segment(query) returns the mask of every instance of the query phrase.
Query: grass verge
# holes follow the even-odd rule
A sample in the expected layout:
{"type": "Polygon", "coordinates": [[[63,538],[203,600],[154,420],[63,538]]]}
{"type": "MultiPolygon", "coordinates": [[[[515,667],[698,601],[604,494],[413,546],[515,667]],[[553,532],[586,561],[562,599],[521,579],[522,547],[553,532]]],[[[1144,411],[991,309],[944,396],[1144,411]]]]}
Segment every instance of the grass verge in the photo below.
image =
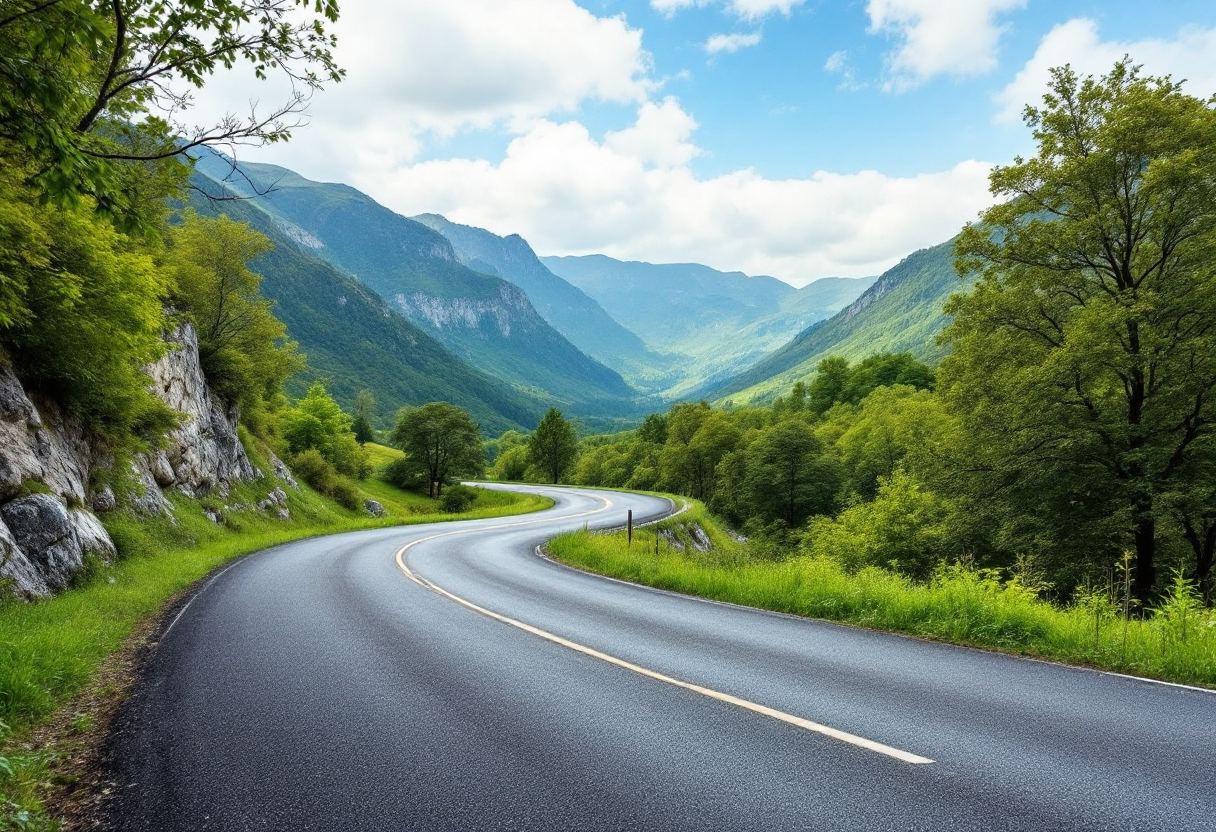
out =
{"type": "Polygon", "coordinates": [[[0,830],[60,829],[44,805],[57,791],[70,790],[81,773],[79,763],[103,734],[107,715],[124,694],[140,631],[155,634],[157,615],[198,580],[233,558],[292,540],[350,530],[448,520],[493,517],[537,511],[553,504],[549,498],[478,489],[478,497],[468,511],[456,515],[441,513],[439,502],[371,479],[358,483],[364,497],[379,501],[386,511],[383,517],[347,510],[309,490],[284,487],[290,520],[278,517],[279,505],[264,511],[255,507],[280,482],[269,478],[235,487],[227,499],[171,497],[176,519],[139,517],[119,510],[103,518],[120,554],[114,566],[97,565],[71,589],[51,599],[29,604],[11,602],[0,604],[0,830]],[[220,518],[218,524],[206,515],[208,510],[220,518]]]}
{"type": "Polygon", "coordinates": [[[658,588],[775,611],[828,620],[1186,684],[1216,688],[1216,614],[1200,609],[1183,586],[1150,618],[1125,620],[1105,596],[1093,595],[1065,609],[1042,600],[1033,591],[990,570],[971,570],[956,566],[942,567],[928,583],[918,583],[886,570],[871,567],[850,575],[834,560],[797,557],[777,561],[760,559],[749,544],[738,542],[720,528],[700,505],[694,505],[687,513],[635,532],[633,545],[628,547],[623,533],[602,534],[578,532],[553,539],[547,549],[554,558],[578,568],[658,588]],[[712,547],[695,530],[703,529],[712,547]]]}

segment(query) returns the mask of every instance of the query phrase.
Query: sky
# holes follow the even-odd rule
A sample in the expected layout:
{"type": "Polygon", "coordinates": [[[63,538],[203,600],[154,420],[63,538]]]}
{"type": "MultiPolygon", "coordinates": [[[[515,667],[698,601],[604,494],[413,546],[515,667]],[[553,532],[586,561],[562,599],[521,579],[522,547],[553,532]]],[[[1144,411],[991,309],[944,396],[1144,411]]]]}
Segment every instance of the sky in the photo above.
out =
{"type": "MultiPolygon", "coordinates": [[[[287,166],[311,179],[351,184],[400,214],[435,213],[503,235],[519,233],[542,255],[601,253],[626,260],[703,263],[718,269],[771,275],[798,286],[822,277],[877,275],[914,251],[947,240],[991,202],[986,179],[992,166],[1035,152],[1021,110],[1042,99],[1050,67],[1069,63],[1081,73],[1102,74],[1126,54],[1152,74],[1187,80],[1184,90],[1206,99],[1216,93],[1216,1],[1164,0],[1150,5],[1130,0],[375,0],[346,0],[337,26],[337,57],[348,76],[314,96],[306,125],[286,144],[239,149],[238,158],[287,166]]],[[[200,113],[248,110],[249,104],[283,97],[275,81],[253,84],[247,71],[218,77],[197,96],[200,113]]]]}

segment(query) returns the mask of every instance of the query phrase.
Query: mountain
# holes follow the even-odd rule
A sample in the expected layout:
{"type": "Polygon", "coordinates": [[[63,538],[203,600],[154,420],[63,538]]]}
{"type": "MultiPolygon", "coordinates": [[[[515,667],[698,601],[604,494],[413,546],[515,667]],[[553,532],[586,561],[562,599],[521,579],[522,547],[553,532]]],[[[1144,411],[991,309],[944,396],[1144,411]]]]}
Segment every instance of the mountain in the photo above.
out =
{"type": "Polygon", "coordinates": [[[656,350],[681,356],[683,376],[665,392],[668,398],[687,396],[708,385],[731,378],[781,346],[814,321],[826,318],[861,294],[874,279],[828,278],[798,289],[771,277],[752,277],[739,272],[721,272],[700,264],[657,264],[621,261],[602,255],[558,257],[542,257],[540,261],[554,273],[590,295],[611,315],[656,350]]]}
{"type": "Polygon", "coordinates": [[[624,262],[602,255],[543,257],[541,261],[555,273],[596,299],[607,312],[650,345],[662,348],[679,349],[691,340],[714,336],[716,330],[756,321],[779,309],[783,300],[797,292],[793,287],[772,277],[750,277],[740,272],[724,273],[699,264],[654,264],[634,261],[624,262]]]}
{"type": "Polygon", "coordinates": [[[620,373],[635,386],[645,391],[655,392],[671,385],[675,379],[671,358],[650,350],[639,337],[616,321],[589,295],[552,272],[542,263],[525,239],[516,234],[502,237],[480,228],[454,223],[437,214],[423,214],[410,218],[443,235],[451,244],[459,261],[473,270],[504,279],[524,290],[536,311],[562,335],[582,351],[620,373]]]}
{"type": "Polygon", "coordinates": [[[234,174],[230,160],[216,154],[202,156],[195,169],[247,195],[262,193],[256,202],[274,221],[281,233],[374,290],[396,310],[466,362],[528,395],[579,415],[626,416],[639,412],[636,394],[619,374],[581,352],[537,314],[523,290],[504,279],[474,271],[460,262],[447,238],[424,225],[396,214],[350,186],[314,182],[284,168],[270,165],[241,163],[234,174]]]}
{"type": "Polygon", "coordinates": [[[953,267],[953,240],[914,253],[883,274],[861,296],[831,318],[812,325],[787,344],[750,368],[722,384],[708,386],[699,392],[708,398],[729,399],[737,404],[770,397],[785,391],[797,381],[813,373],[819,361],[832,354],[855,361],[876,353],[909,352],[922,361],[935,363],[944,352],[935,339],[948,321],[942,309],[948,297],[967,288],[957,277],[953,267]]]}
{"type": "Polygon", "coordinates": [[[298,396],[315,380],[323,380],[336,399],[348,407],[360,389],[374,390],[380,425],[388,426],[397,407],[435,400],[447,400],[467,409],[487,433],[496,434],[513,427],[532,428],[539,420],[547,404],[538,397],[523,393],[473,368],[439,344],[436,340],[393,310],[372,290],[314,254],[307,237],[294,230],[285,230],[278,219],[257,199],[210,200],[200,194],[222,195],[229,192],[224,185],[196,169],[191,205],[200,215],[211,216],[223,213],[267,235],[275,248],[257,259],[251,267],[262,276],[261,292],[276,303],[275,311],[308,358],[309,369],[292,380],[288,390],[298,396]]]}

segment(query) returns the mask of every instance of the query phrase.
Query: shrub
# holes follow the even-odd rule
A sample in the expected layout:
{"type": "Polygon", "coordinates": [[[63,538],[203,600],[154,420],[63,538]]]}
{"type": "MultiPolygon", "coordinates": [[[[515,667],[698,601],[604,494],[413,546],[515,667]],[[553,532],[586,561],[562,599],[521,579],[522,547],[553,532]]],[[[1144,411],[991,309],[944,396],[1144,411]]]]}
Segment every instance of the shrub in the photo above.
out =
{"type": "Polygon", "coordinates": [[[324,494],[328,494],[336,474],[331,464],[314,448],[308,448],[295,456],[292,465],[294,473],[317,491],[324,494]]]}
{"type": "Polygon", "coordinates": [[[477,490],[463,485],[452,485],[445,490],[441,498],[441,507],[445,513],[461,513],[469,509],[477,498],[477,490]]]}
{"type": "Polygon", "coordinates": [[[352,511],[360,511],[363,507],[363,500],[355,484],[349,479],[340,475],[333,477],[327,495],[333,499],[340,505],[352,511]]]}
{"type": "Polygon", "coordinates": [[[403,456],[397,458],[386,464],[380,469],[379,478],[389,484],[399,488],[411,490],[420,490],[426,488],[426,482],[425,473],[419,470],[418,466],[412,464],[408,457],[403,456]]]}

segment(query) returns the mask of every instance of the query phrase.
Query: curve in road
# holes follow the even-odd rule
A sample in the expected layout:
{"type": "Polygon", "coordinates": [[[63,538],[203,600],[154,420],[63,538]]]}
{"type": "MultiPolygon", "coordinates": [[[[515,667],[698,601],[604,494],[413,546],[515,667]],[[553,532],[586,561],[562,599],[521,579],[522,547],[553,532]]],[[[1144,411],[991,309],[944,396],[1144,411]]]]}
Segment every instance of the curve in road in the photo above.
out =
{"type": "Polygon", "coordinates": [[[535,547],[559,531],[620,525],[630,508],[640,522],[672,511],[669,501],[614,492],[536,488],[556,499],[554,508],[526,518],[366,531],[292,543],[251,556],[212,579],[163,635],[110,739],[109,760],[118,787],[105,822],[123,830],[786,830],[1212,830],[1216,774],[1216,695],[683,597],[592,576],[537,557],[535,547]],[[739,701],[936,762],[918,766],[748,708],[739,701]]]}

